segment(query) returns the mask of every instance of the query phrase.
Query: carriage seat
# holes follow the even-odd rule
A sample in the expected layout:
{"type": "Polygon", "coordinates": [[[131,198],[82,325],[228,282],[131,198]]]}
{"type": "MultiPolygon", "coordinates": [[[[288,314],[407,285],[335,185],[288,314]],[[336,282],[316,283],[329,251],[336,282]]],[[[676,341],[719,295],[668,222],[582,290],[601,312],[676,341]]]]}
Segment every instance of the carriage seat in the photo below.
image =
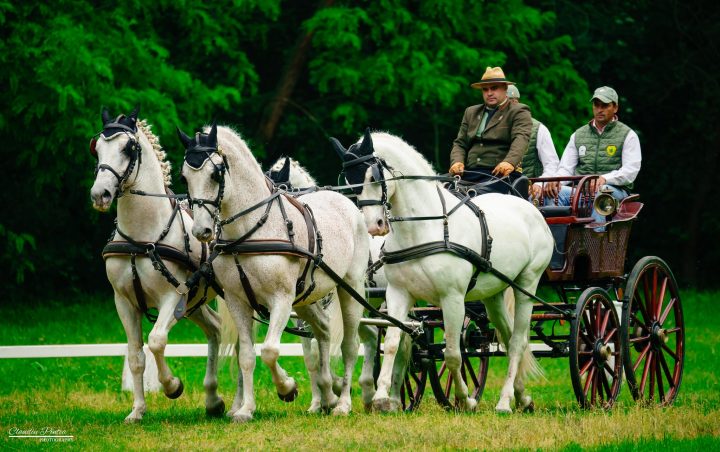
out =
{"type": "Polygon", "coordinates": [[[572,206],[558,206],[550,205],[548,206],[541,206],[538,208],[542,215],[546,218],[552,218],[570,216],[572,215],[572,206]]]}

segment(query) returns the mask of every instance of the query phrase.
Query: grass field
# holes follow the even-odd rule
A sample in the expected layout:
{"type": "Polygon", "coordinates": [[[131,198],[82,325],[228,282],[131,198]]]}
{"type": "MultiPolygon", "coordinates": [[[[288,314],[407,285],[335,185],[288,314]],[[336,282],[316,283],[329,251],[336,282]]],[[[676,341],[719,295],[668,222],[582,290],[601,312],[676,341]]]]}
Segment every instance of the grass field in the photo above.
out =
{"type": "MultiPolygon", "coordinates": [[[[476,413],[445,412],[435,404],[429,386],[419,410],[413,414],[364,414],[356,381],[353,393],[354,412],[347,418],[304,414],[310,400],[309,382],[300,358],[284,357],[280,361],[298,382],[301,396],[289,405],[278,400],[267,371],[259,360],[256,372],[258,407],[253,423],[238,426],[225,419],[208,419],[204,413],[202,382],[204,367],[203,358],[169,358],[170,367],[185,383],[185,394],[175,401],[158,394],[147,395],[148,410],[141,425],[124,425],[123,420],[132,407],[132,395],[120,390],[123,358],[0,359],[0,425],[4,431],[0,443],[1,450],[28,450],[67,446],[92,450],[137,449],[167,450],[224,449],[370,450],[385,449],[473,449],[616,450],[720,450],[720,363],[718,355],[720,341],[718,293],[682,292],[686,325],[687,352],[682,387],[674,406],[666,408],[636,406],[624,385],[618,405],[610,412],[580,410],[575,403],[566,360],[541,359],[548,380],[529,383],[537,408],[536,413],[499,416],[493,412],[507,362],[502,358],[493,359],[486,389],[476,413]],[[71,443],[51,444],[34,439],[9,438],[12,429],[41,431],[47,428],[60,435],[73,435],[71,443]]],[[[0,345],[27,345],[77,343],[114,343],[126,341],[110,297],[88,297],[80,302],[57,300],[37,300],[0,308],[0,345]]],[[[204,342],[200,330],[185,320],[171,332],[171,343],[204,342]]],[[[227,367],[220,372],[220,391],[229,406],[234,389],[234,376],[227,367]]]]}

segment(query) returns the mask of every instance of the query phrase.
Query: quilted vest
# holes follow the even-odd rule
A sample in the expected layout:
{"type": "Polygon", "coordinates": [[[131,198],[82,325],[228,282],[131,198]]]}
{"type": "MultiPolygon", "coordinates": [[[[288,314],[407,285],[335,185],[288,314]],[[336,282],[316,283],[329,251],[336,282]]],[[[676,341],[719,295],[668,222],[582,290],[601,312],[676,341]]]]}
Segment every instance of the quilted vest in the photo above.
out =
{"type": "Polygon", "coordinates": [[[543,172],[543,168],[542,163],[539,158],[537,147],[537,136],[539,127],[541,123],[532,117],[533,127],[528,147],[521,164],[523,176],[524,175],[531,178],[541,176],[543,172]]]}
{"type": "MultiPolygon", "coordinates": [[[[619,169],[622,164],[622,153],[624,141],[631,129],[619,120],[608,123],[602,134],[598,134],[595,128],[590,124],[580,127],[575,133],[575,146],[578,151],[578,164],[575,170],[575,175],[597,174],[601,175],[619,169]]],[[[634,184],[628,184],[624,188],[629,191],[634,184]]]]}

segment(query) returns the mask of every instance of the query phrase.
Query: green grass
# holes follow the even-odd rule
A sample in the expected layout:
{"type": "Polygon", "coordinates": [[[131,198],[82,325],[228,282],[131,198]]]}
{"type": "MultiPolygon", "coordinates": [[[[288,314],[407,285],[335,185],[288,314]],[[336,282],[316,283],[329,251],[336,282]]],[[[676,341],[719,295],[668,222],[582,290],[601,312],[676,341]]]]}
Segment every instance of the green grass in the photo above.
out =
{"type": "MultiPolygon", "coordinates": [[[[717,293],[687,292],[683,292],[687,347],[686,362],[681,392],[672,408],[637,407],[625,385],[617,405],[611,412],[580,410],[576,405],[565,359],[542,359],[548,380],[529,383],[538,410],[533,414],[495,415],[493,410],[504,375],[506,359],[493,358],[486,390],[476,413],[447,413],[437,406],[428,387],[419,412],[399,415],[367,414],[363,412],[356,382],[353,393],[354,413],[348,418],[304,414],[310,400],[309,383],[301,358],[283,357],[280,362],[298,382],[301,394],[296,402],[287,404],[278,400],[267,369],[258,361],[255,378],[258,408],[253,423],[237,426],[225,419],[205,418],[202,385],[204,358],[168,358],[172,369],[185,382],[186,393],[177,400],[169,400],[160,394],[147,394],[148,411],[141,425],[123,425],[123,419],[132,407],[132,395],[119,390],[123,358],[0,359],[0,449],[22,450],[52,446],[35,440],[8,438],[9,429],[40,429],[47,427],[75,436],[72,447],[95,450],[120,449],[361,449],[461,449],[630,450],[717,450],[720,446],[720,395],[718,349],[720,342],[717,293]]],[[[125,342],[125,337],[110,297],[90,297],[79,303],[57,300],[29,301],[23,305],[0,306],[0,345],[125,342]]],[[[171,331],[171,343],[204,342],[202,332],[189,322],[183,321],[171,331]]],[[[234,389],[234,374],[225,367],[220,373],[220,390],[229,405],[234,389]]]]}

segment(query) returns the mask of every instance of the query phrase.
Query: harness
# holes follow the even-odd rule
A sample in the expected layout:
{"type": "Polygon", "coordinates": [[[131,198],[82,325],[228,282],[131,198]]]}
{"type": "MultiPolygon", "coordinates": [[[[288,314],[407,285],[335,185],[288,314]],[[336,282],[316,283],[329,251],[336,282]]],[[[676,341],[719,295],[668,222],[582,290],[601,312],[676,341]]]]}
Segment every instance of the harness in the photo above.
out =
{"type": "MultiPolygon", "coordinates": [[[[139,308],[148,320],[154,323],[157,319],[157,315],[149,311],[141,280],[136,265],[136,256],[144,256],[150,259],[154,269],[161,273],[168,282],[177,289],[181,284],[165,265],[165,260],[173,261],[194,272],[198,270],[198,265],[191,259],[190,239],[182,216],[177,213],[183,208],[177,200],[186,197],[182,195],[176,195],[166,186],[166,193],[160,194],[148,193],[143,191],[129,189],[127,193],[140,196],[162,197],[168,199],[172,208],[172,214],[158,238],[152,242],[143,242],[135,240],[120,229],[115,218],[115,228],[102,252],[103,260],[113,257],[129,256],[133,279],[133,287],[139,308]],[[183,233],[184,250],[180,250],[172,246],[161,243],[169,232],[176,218],[179,218],[183,233]],[[113,241],[116,231],[125,241],[113,241]]],[[[124,186],[136,165],[138,175],[142,159],[142,150],[137,137],[137,127],[133,121],[132,127],[121,122],[125,117],[119,116],[115,121],[106,123],[101,131],[90,141],[90,151],[97,158],[95,147],[98,136],[111,137],[119,133],[128,134],[128,142],[123,150],[130,157],[130,161],[122,175],[108,164],[100,163],[96,166],[95,174],[103,170],[109,170],[118,180],[118,186],[115,194],[118,199],[126,193],[124,186]]],[[[190,315],[207,301],[208,284],[201,299],[187,313],[183,309],[183,315],[190,315]]],[[[200,264],[207,258],[207,246],[202,244],[200,264]]],[[[187,294],[191,300],[197,293],[198,287],[187,294]]]]}

